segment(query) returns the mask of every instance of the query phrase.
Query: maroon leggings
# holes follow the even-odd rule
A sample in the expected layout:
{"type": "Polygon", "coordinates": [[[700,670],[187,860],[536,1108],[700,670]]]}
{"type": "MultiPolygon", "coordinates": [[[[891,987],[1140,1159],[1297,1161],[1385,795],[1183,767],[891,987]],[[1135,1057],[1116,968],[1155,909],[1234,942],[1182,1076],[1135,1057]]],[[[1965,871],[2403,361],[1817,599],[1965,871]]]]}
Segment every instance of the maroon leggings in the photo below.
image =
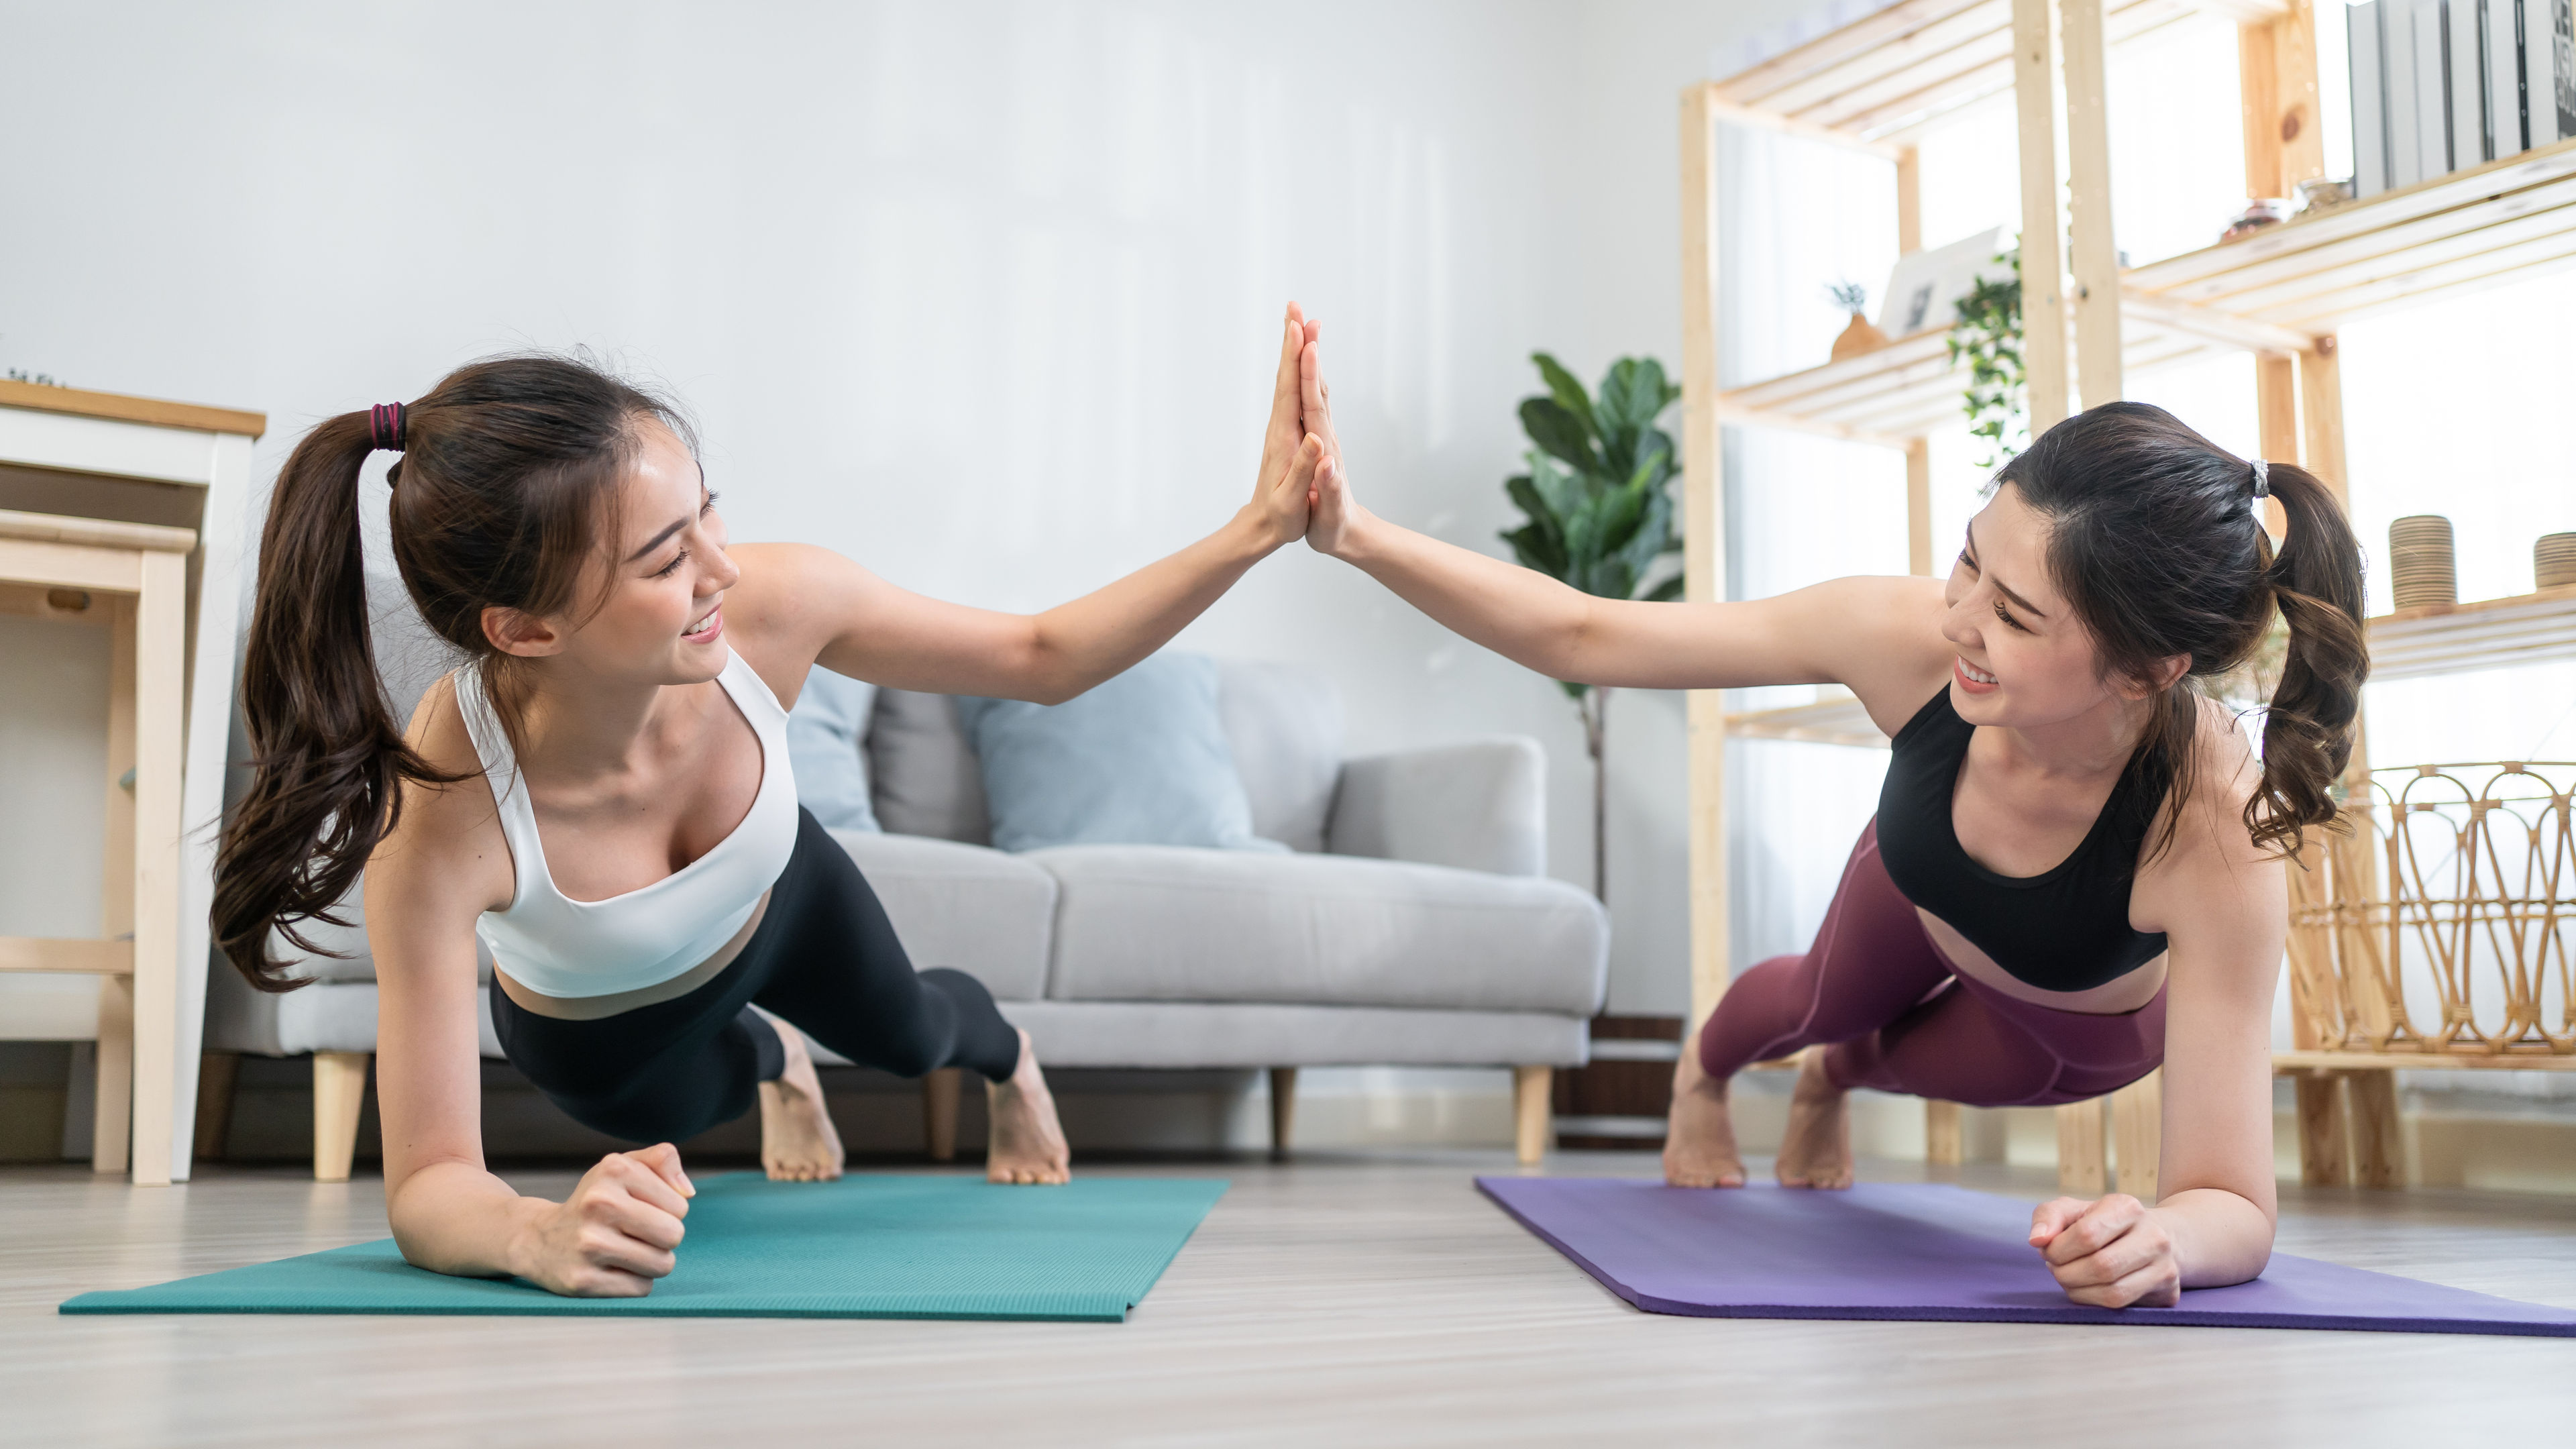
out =
{"type": "Polygon", "coordinates": [[[1700,1060],[1721,1081],[1750,1064],[1826,1042],[1825,1070],[1835,1083],[1982,1106],[2043,1105],[2089,1099],[2127,1085],[2159,1066],[2163,1054],[2165,999],[2162,988],[2146,1006],[2122,1014],[2075,1013],[2020,1001],[1954,971],[1930,939],[1912,903],[1899,893],[1880,862],[1874,819],[1859,838],[1811,951],[1764,961],[1734,979],[1699,1036],[1700,1060]]]}

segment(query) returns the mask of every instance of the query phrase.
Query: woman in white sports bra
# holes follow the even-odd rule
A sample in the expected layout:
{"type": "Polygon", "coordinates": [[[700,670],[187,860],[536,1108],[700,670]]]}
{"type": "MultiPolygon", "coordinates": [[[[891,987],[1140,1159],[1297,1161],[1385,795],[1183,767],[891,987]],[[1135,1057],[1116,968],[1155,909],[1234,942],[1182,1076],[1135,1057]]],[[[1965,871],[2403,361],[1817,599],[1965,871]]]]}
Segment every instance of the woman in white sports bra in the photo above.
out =
{"type": "Polygon", "coordinates": [[[255,777],[223,837],[213,925],[230,959],[262,990],[294,989],[269,944],[330,909],[364,873],[365,916],[381,994],[377,1074],[390,1224],[407,1260],[444,1273],[522,1277],[561,1294],[638,1296],[672,1268],[692,1188],[672,1143],[761,1106],[764,1164],[776,1179],[837,1177],[843,1157],[799,1030],[854,1060],[909,1076],[961,1064],[987,1077],[994,1122],[987,1174],[998,1183],[1065,1182],[1069,1157],[1038,1062],[977,981],[956,970],[915,970],[853,862],[797,804],[783,725],[811,665],[906,690],[1059,701],[1153,653],[1268,552],[1303,536],[1319,443],[1301,431],[1296,359],[1315,329],[1291,306],[1253,500],[1209,538],[1083,598],[1031,617],[987,612],[909,595],[832,552],[800,543],[729,546],[685,423],[671,404],[579,362],[546,356],[493,360],[460,368],[420,400],[327,419],[303,439],[277,478],[242,681],[255,777]],[[521,1196],[484,1167],[479,1130],[477,936],[495,959],[492,1020],[510,1060],[577,1121],[645,1147],[604,1157],[563,1204],[521,1196]],[[390,539],[405,585],[428,625],[468,656],[399,729],[385,707],[370,646],[356,485],[367,455],[395,449],[390,539]]]}

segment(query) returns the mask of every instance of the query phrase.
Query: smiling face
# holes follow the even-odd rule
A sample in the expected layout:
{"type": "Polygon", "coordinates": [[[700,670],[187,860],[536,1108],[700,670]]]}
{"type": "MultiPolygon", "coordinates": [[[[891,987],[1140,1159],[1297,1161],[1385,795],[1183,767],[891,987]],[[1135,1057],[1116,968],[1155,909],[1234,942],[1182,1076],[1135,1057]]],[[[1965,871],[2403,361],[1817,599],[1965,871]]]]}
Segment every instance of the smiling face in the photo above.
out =
{"type": "Polygon", "coordinates": [[[2144,696],[2126,681],[2101,679],[2095,641],[2052,580],[2045,559],[2050,525],[2007,483],[1970,522],[1967,543],[1948,578],[1943,633],[1956,650],[1950,695],[1959,715],[1973,724],[2027,728],[2049,725],[2144,696]]]}
{"type": "Polygon", "coordinates": [[[722,596],[741,576],[725,552],[727,534],[698,462],[683,443],[656,420],[639,421],[639,446],[619,488],[617,537],[586,564],[574,609],[539,620],[498,608],[486,610],[486,633],[500,649],[523,657],[553,657],[598,677],[653,684],[697,683],[718,676],[725,662],[722,596]]]}

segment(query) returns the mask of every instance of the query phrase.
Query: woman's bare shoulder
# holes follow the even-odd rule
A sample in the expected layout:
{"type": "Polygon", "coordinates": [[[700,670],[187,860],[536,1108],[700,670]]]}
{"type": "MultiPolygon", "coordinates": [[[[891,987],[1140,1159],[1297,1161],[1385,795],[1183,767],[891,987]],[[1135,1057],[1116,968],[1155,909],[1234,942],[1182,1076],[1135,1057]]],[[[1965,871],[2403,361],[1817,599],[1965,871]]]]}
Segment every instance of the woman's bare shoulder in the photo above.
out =
{"type": "Polygon", "coordinates": [[[727,595],[725,607],[728,642],[759,673],[781,703],[791,709],[832,627],[834,599],[848,587],[849,575],[866,575],[847,559],[815,544],[773,543],[742,544],[729,549],[742,575],[727,595]]]}
{"type": "Polygon", "coordinates": [[[2246,808],[2261,786],[2261,767],[2239,714],[2223,702],[2203,697],[2194,701],[2199,714],[2194,737],[2192,781],[2175,836],[2176,854],[2191,861],[2196,868],[2216,873],[2235,874],[2261,869],[2272,857],[2254,843],[2245,821],[2246,808]]]}
{"type": "Polygon", "coordinates": [[[1954,651],[1941,632],[1946,606],[1943,580],[1921,576],[1871,576],[1838,580],[1816,587],[1827,606],[1812,623],[1818,638],[1834,653],[1832,672],[1854,692],[1881,730],[1892,735],[1949,682],[1954,651]]]}

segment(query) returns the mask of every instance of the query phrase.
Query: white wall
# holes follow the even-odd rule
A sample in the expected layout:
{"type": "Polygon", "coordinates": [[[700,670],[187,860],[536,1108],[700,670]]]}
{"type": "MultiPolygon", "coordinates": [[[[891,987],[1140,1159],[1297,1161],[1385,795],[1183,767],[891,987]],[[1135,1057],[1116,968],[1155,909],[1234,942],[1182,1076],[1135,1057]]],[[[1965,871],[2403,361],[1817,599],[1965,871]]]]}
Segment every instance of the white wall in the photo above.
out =
{"type": "MultiPolygon", "coordinates": [[[[1365,496],[1388,517],[1496,553],[1533,348],[1553,349],[1588,377],[1626,351],[1679,360],[1674,95],[1720,45],[1798,8],[1789,0],[1710,7],[1650,0],[1240,6],[1140,3],[789,5],[49,5],[0,3],[0,92],[37,141],[0,152],[0,362],[88,387],[267,410],[262,474],[321,416],[424,392],[447,367],[501,348],[590,346],[676,388],[697,412],[736,537],[824,541],[912,588],[994,607],[1037,608],[1104,581],[1216,526],[1248,491],[1279,307],[1292,296],[1324,316],[1343,430],[1365,496]]],[[[1186,636],[1192,647],[1319,664],[1347,691],[1355,750],[1505,731],[1537,734],[1551,752],[1555,873],[1589,881],[1588,773],[1569,707],[1552,684],[1448,636],[1351,571],[1298,549],[1265,564],[1186,636]]],[[[1614,716],[1615,1005],[1677,1011],[1685,998],[1679,700],[1632,695],[1614,716]]]]}

